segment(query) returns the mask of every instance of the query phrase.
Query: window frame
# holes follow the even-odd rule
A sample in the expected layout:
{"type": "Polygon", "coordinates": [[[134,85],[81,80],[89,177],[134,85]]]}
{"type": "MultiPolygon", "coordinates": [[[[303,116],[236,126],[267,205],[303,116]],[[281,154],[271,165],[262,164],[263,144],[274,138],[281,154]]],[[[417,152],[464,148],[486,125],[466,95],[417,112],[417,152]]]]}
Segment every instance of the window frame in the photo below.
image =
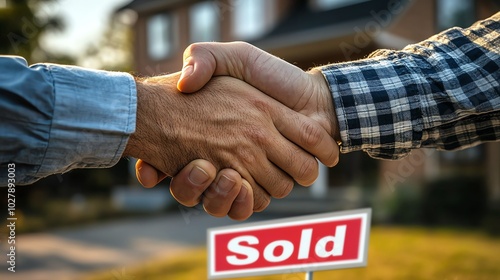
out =
{"type": "Polygon", "coordinates": [[[220,40],[221,36],[220,15],[215,4],[211,1],[202,1],[190,6],[188,14],[189,14],[189,37],[190,43],[199,42],[203,42],[216,41],[220,40]],[[204,8],[212,13],[209,17],[213,17],[210,19],[213,26],[208,27],[207,29],[214,33],[210,35],[211,38],[196,38],[198,35],[194,28],[200,21],[196,21],[197,15],[194,13],[202,11],[203,7],[204,8]]]}
{"type": "Polygon", "coordinates": [[[261,36],[267,32],[272,25],[275,15],[276,1],[270,0],[232,0],[233,13],[232,14],[232,36],[240,40],[252,40],[261,36]],[[242,11],[249,11],[248,7],[243,6],[244,4],[248,5],[250,4],[254,5],[258,3],[260,11],[254,12],[248,17],[255,17],[251,19],[252,23],[247,22],[243,25],[242,20],[245,16],[237,13],[242,11]],[[257,23],[257,27],[253,27],[254,30],[247,28],[251,25],[257,23]],[[237,2],[244,2],[243,5],[237,2]]]}
{"type": "Polygon", "coordinates": [[[177,48],[178,36],[177,24],[177,20],[174,14],[170,12],[159,12],[154,14],[149,15],[146,21],[146,43],[147,41],[146,51],[149,59],[156,61],[164,60],[172,56],[175,52],[177,48]],[[153,35],[158,35],[163,33],[163,42],[158,38],[153,38],[153,35]],[[163,48],[166,50],[155,50],[155,48],[161,48],[163,47],[158,47],[157,43],[164,44],[163,48]],[[152,26],[155,24],[159,24],[162,20],[164,21],[163,26],[159,27],[152,26]],[[158,28],[158,30],[154,30],[154,28],[158,28]],[[155,52],[159,52],[156,55],[155,52]]]}

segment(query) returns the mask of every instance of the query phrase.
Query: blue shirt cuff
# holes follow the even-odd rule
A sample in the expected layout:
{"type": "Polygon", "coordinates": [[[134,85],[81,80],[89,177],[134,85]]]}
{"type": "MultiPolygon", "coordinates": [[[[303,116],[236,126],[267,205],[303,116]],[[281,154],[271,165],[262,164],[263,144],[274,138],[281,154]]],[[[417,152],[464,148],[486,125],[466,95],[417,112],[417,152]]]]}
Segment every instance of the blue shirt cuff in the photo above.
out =
{"type": "Polygon", "coordinates": [[[54,92],[54,110],[47,150],[42,164],[37,174],[39,178],[56,173],[62,173],[77,168],[103,168],[113,166],[121,158],[129,137],[135,131],[137,101],[135,81],[131,75],[124,73],[92,70],[71,66],[63,66],[51,64],[39,64],[32,67],[47,67],[53,80],[54,92]]]}

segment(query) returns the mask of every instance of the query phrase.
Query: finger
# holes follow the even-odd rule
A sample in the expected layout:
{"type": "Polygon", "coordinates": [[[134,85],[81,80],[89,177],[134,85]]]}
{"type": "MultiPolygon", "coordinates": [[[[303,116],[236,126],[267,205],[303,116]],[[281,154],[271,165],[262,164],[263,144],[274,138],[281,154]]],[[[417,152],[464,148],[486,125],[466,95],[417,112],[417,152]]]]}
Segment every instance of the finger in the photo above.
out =
{"type": "MultiPolygon", "coordinates": [[[[295,145],[286,139],[275,139],[280,142],[275,145],[283,147],[280,149],[268,149],[268,156],[269,160],[279,167],[290,176],[298,183],[304,186],[312,185],[317,178],[319,173],[319,167],[316,158],[295,145]]],[[[293,189],[293,184],[286,188],[282,188],[281,191],[286,191],[279,195],[275,194],[277,190],[272,193],[273,197],[280,198],[285,197],[293,189]]]]}
{"type": "Polygon", "coordinates": [[[283,107],[281,114],[273,118],[274,123],[279,132],[292,142],[296,144],[311,154],[315,155],[321,162],[327,166],[332,167],[338,163],[339,157],[339,148],[337,143],[330,135],[320,124],[308,117],[283,107]]]}
{"type": "MultiPolygon", "coordinates": [[[[264,210],[269,204],[271,200],[271,196],[265,188],[255,181],[246,168],[242,168],[242,166],[237,164],[232,168],[241,175],[243,183],[247,184],[247,186],[251,188],[252,197],[253,203],[253,211],[260,212],[264,210]]],[[[267,170],[264,168],[260,168],[258,172],[262,172],[262,170],[267,170]]],[[[247,158],[253,159],[255,156],[250,156],[247,158]]],[[[260,174],[257,173],[256,177],[259,177],[260,174]]],[[[287,180],[291,181],[293,185],[293,182],[290,178],[287,180]]],[[[247,159],[246,156],[242,158],[247,159]]]]}
{"type": "Polygon", "coordinates": [[[139,159],[136,163],[135,167],[136,171],[136,176],[138,180],[143,186],[147,188],[151,188],[155,186],[168,176],[167,175],[153,167],[153,166],[139,159]]]}
{"type": "Polygon", "coordinates": [[[246,180],[242,179],[242,183],[241,188],[228,213],[228,215],[231,219],[240,221],[248,219],[252,215],[253,211],[253,194],[252,189],[250,185],[246,180]]]}
{"type": "Polygon", "coordinates": [[[286,173],[286,164],[279,166],[275,165],[267,153],[271,152],[275,155],[291,160],[290,156],[292,147],[298,149],[295,145],[284,138],[276,129],[273,133],[256,133],[252,135],[254,144],[264,148],[268,152],[259,153],[255,153],[251,150],[242,148],[238,150],[236,155],[239,160],[232,165],[232,168],[242,175],[250,184],[254,191],[255,211],[261,211],[266,208],[270,201],[270,197],[283,198],[292,190],[294,183],[292,176],[286,173]]]}
{"type": "Polygon", "coordinates": [[[214,182],[207,188],[203,194],[203,206],[206,212],[217,217],[224,217],[229,213],[231,206],[241,190],[241,175],[232,169],[224,169],[219,172],[214,182]]]}
{"type": "Polygon", "coordinates": [[[173,197],[180,203],[189,207],[197,205],[200,201],[203,193],[210,185],[216,177],[216,168],[209,162],[205,160],[199,159],[191,162],[187,165],[173,177],[170,186],[170,191],[173,197]]]}
{"type": "MultiPolygon", "coordinates": [[[[263,158],[259,158],[260,155],[256,155],[252,153],[247,153],[245,149],[238,150],[238,158],[245,160],[246,166],[260,166],[259,170],[250,170],[253,177],[270,193],[272,197],[281,198],[287,195],[293,187],[293,179],[302,185],[311,185],[316,179],[318,175],[319,169],[317,161],[314,157],[283,136],[278,129],[284,130],[291,129],[296,129],[295,126],[304,123],[308,118],[284,106],[275,100],[268,97],[263,97],[264,99],[256,105],[263,111],[268,112],[273,123],[274,127],[261,131],[257,128],[254,128],[251,140],[266,151],[263,158]],[[292,121],[287,120],[292,117],[292,121]]],[[[312,120],[309,123],[314,124],[312,120]]]]}
{"type": "MultiPolygon", "coordinates": [[[[308,186],[312,185],[317,178],[319,173],[319,168],[317,160],[312,156],[299,149],[292,148],[289,152],[289,156],[285,157],[281,154],[274,151],[269,152],[269,157],[271,161],[282,168],[286,172],[299,184],[303,186],[308,186]]],[[[283,195],[278,196],[274,195],[273,197],[278,198],[282,198],[286,196],[292,190],[293,186],[292,184],[283,195]]]]}

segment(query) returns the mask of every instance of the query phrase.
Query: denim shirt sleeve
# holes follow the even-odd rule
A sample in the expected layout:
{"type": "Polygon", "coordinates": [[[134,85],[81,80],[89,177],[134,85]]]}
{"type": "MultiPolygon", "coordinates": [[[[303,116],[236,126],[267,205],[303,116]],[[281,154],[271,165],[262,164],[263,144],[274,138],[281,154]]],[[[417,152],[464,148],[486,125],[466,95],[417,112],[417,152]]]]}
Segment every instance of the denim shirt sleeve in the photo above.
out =
{"type": "Polygon", "coordinates": [[[77,67],[51,64],[37,64],[29,67],[24,59],[19,57],[0,56],[0,185],[7,185],[7,165],[13,162],[16,166],[16,183],[20,185],[32,183],[37,180],[52,174],[61,173],[77,168],[101,168],[114,166],[121,157],[127,143],[129,135],[135,131],[136,101],[136,89],[134,80],[129,74],[86,69],[77,67]]]}

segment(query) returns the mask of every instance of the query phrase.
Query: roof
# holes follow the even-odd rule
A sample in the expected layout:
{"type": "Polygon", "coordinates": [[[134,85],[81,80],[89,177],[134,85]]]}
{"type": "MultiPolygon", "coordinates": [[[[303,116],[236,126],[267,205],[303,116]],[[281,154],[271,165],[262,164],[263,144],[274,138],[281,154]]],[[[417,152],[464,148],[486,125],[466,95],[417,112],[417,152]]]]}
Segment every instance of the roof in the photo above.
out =
{"type": "MultiPolygon", "coordinates": [[[[347,36],[358,32],[366,27],[375,28],[375,26],[381,30],[388,26],[399,15],[390,12],[389,6],[399,2],[402,6],[401,11],[405,10],[404,7],[408,5],[411,0],[373,0],[369,1],[355,2],[352,4],[329,10],[321,11],[314,10],[308,5],[308,1],[299,1],[292,11],[271,30],[266,34],[251,42],[254,44],[267,47],[278,47],[281,45],[290,45],[300,37],[300,42],[309,41],[317,41],[328,38],[347,36]],[[373,15],[380,15],[379,17],[373,15]]],[[[376,32],[369,29],[367,33],[376,32]]]]}
{"type": "Polygon", "coordinates": [[[178,0],[132,0],[132,1],[118,9],[118,12],[123,10],[130,9],[134,10],[138,12],[146,12],[154,10],[161,8],[171,8],[178,4],[183,4],[183,5],[190,2],[194,2],[196,1],[178,0]]]}
{"type": "MultiPolygon", "coordinates": [[[[306,0],[298,0],[292,9],[269,32],[258,38],[249,41],[250,43],[267,50],[301,45],[335,39],[345,41],[345,37],[351,37],[367,28],[373,29],[377,28],[381,31],[385,28],[401,14],[412,0],[357,0],[340,7],[327,10],[315,10],[309,5],[310,1],[306,0]],[[401,5],[398,11],[394,12],[397,3],[401,5]]],[[[202,0],[133,0],[117,10],[119,12],[129,8],[139,13],[146,13],[156,11],[161,9],[165,10],[188,5],[202,0]]],[[[369,29],[367,29],[367,35],[380,35],[369,29]]],[[[369,36],[369,40],[377,36],[369,36]]]]}

